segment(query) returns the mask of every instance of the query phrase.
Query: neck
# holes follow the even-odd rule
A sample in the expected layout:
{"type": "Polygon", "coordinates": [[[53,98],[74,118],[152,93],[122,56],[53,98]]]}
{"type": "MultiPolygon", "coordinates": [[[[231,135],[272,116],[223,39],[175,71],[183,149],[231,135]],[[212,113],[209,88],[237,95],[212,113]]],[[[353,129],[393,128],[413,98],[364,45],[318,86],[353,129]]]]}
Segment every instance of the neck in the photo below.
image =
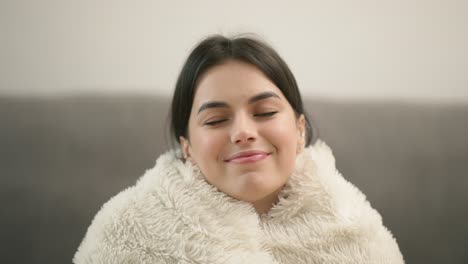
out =
{"type": "Polygon", "coordinates": [[[270,210],[274,205],[274,204],[278,202],[278,195],[280,191],[281,190],[278,190],[273,193],[265,197],[260,200],[252,202],[252,204],[254,208],[258,215],[262,215],[268,213],[270,210]]]}

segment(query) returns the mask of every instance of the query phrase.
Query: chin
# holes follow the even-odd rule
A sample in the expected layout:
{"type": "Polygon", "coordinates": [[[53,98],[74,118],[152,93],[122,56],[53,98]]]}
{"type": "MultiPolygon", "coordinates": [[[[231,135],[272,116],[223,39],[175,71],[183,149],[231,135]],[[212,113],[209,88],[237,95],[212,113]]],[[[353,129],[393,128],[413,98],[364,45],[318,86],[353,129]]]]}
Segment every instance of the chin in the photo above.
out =
{"type": "Polygon", "coordinates": [[[239,200],[245,201],[248,202],[254,202],[262,200],[273,194],[275,194],[281,189],[283,185],[274,186],[268,185],[270,186],[255,185],[257,186],[248,185],[250,186],[244,186],[244,188],[242,188],[242,193],[237,193],[235,198],[239,200]]]}

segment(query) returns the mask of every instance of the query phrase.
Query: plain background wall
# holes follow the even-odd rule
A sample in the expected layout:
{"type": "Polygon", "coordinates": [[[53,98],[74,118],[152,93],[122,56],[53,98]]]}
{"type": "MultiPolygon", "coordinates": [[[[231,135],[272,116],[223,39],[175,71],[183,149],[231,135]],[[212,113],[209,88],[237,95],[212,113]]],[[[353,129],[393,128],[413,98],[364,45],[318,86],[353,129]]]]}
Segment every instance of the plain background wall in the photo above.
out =
{"type": "Polygon", "coordinates": [[[468,0],[401,0],[383,1],[367,0],[293,1],[249,1],[245,0],[229,1],[162,1],[84,0],[76,1],[54,0],[0,0],[0,94],[29,95],[43,95],[83,93],[145,93],[170,94],[182,64],[194,44],[204,36],[214,33],[233,34],[241,32],[254,32],[269,41],[290,65],[305,95],[338,98],[376,98],[468,102],[468,0]]]}

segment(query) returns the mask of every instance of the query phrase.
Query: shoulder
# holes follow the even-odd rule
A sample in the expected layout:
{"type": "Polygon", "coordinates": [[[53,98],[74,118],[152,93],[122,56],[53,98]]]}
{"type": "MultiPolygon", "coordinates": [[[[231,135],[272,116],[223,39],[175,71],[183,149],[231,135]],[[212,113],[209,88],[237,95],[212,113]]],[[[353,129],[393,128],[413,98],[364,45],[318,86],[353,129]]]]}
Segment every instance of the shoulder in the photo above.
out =
{"type": "Polygon", "coordinates": [[[315,144],[306,150],[307,160],[312,161],[313,169],[318,180],[325,191],[325,195],[320,198],[329,197],[329,207],[333,216],[334,230],[339,230],[339,235],[333,236],[332,245],[336,246],[338,252],[349,243],[357,245],[356,250],[352,255],[362,259],[372,260],[378,263],[404,263],[403,258],[396,241],[390,230],[386,228],[383,224],[381,216],[378,211],[374,209],[364,193],[354,185],[343,177],[336,167],[335,160],[332,150],[325,142],[318,140],[315,144]]]}
{"type": "Polygon", "coordinates": [[[138,180],[137,184],[122,191],[105,203],[94,217],[90,226],[73,259],[74,263],[141,263],[146,258],[154,261],[160,259],[166,261],[172,257],[163,254],[157,255],[160,251],[157,247],[161,236],[166,236],[163,234],[165,227],[159,228],[153,228],[164,218],[160,214],[165,205],[160,196],[157,182],[162,174],[170,172],[167,167],[171,161],[170,155],[164,154],[159,158],[155,167],[149,170],[138,180]],[[157,232],[155,233],[150,232],[150,225],[152,230],[157,232]]]}
{"type": "Polygon", "coordinates": [[[99,212],[97,213],[88,229],[86,234],[78,249],[73,259],[74,263],[100,263],[104,260],[110,262],[121,263],[118,260],[110,261],[115,255],[131,257],[131,250],[125,242],[127,239],[125,229],[128,228],[123,225],[126,220],[130,206],[135,195],[135,187],[130,187],[112,198],[102,206],[99,212]]]}

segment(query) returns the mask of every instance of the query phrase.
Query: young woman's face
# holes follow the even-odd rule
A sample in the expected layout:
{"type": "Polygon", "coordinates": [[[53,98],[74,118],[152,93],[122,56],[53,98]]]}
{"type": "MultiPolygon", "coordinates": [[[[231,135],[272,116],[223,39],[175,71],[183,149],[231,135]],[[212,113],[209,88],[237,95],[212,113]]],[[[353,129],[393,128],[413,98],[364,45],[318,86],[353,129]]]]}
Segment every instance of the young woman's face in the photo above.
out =
{"type": "Polygon", "coordinates": [[[297,153],[301,151],[303,146],[304,116],[297,118],[292,108],[280,90],[258,69],[254,66],[240,61],[229,61],[210,69],[200,77],[192,106],[188,130],[189,139],[180,138],[180,142],[185,156],[190,162],[198,165],[206,180],[221,191],[236,199],[254,203],[276,195],[292,173],[297,153]]]}

